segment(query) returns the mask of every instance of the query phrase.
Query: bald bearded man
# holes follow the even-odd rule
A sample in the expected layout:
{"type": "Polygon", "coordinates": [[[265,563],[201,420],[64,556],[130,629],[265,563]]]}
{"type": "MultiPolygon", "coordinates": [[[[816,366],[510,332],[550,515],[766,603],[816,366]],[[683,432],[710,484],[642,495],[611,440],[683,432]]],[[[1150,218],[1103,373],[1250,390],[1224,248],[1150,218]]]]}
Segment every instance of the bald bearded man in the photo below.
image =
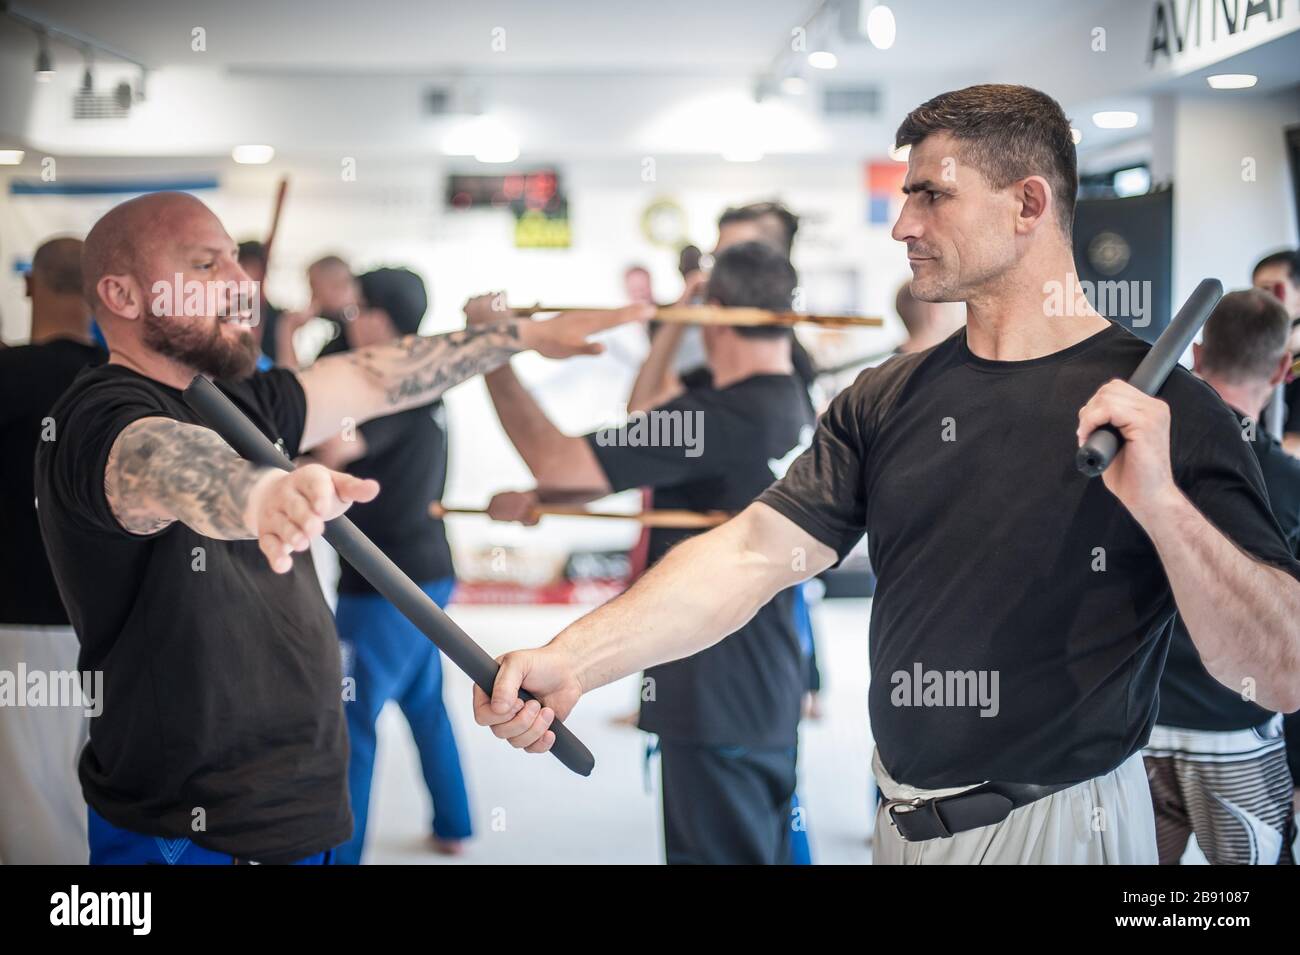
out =
{"type": "Polygon", "coordinates": [[[102,714],[93,721],[79,771],[89,810],[90,861],[96,863],[228,864],[232,862],[324,863],[351,832],[339,653],[334,627],[306,549],[327,521],[380,493],[377,483],[310,464],[287,474],[241,460],[183,401],[182,391],[197,373],[211,378],[291,458],[351,425],[430,403],[452,386],[530,348],[553,358],[595,352],[588,335],[634,316],[575,313],[542,323],[509,320],[434,337],[411,336],[319,361],[301,374],[284,369],[252,374],[256,355],[247,303],[255,299],[230,237],[210,209],[186,194],[158,193],[128,201],[104,215],[87,237],[83,261],[85,288],[110,347],[110,362],[79,377],[52,412],[60,438],[40,448],[36,466],[40,523],[58,586],[81,644],[80,669],[102,672],[102,714]]]}

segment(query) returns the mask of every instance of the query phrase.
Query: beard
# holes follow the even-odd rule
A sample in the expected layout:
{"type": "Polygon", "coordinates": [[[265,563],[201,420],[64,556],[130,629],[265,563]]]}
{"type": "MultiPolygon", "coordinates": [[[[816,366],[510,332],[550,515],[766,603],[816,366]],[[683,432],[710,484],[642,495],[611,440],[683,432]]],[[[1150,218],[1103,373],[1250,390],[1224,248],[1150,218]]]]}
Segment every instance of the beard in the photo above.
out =
{"type": "Polygon", "coordinates": [[[256,367],[258,347],[251,333],[245,330],[232,342],[224,335],[222,319],[176,318],[159,316],[146,309],[143,330],[143,341],[149,348],[198,372],[217,379],[243,378],[252,374],[256,367]]]}

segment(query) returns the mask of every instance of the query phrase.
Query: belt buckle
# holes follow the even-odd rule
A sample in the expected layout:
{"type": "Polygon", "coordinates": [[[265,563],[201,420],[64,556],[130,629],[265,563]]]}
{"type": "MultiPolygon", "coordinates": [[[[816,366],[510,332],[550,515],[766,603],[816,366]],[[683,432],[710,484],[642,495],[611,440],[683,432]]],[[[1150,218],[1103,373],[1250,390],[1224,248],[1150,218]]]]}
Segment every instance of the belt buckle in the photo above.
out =
{"type": "Polygon", "coordinates": [[[906,837],[896,824],[894,818],[894,812],[897,807],[906,807],[905,811],[911,812],[921,807],[927,801],[921,797],[914,797],[907,799],[888,799],[884,801],[883,808],[891,825],[902,840],[907,841],[906,837]]]}

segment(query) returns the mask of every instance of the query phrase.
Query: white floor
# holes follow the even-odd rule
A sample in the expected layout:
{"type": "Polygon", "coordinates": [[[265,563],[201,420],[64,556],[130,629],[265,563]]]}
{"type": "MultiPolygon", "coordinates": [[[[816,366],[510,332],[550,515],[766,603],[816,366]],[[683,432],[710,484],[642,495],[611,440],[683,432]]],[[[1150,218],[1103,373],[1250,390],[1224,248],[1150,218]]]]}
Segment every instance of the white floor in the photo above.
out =
{"type": "MultiPolygon", "coordinates": [[[[659,863],[662,856],[655,777],[646,788],[644,755],[647,736],[632,728],[613,724],[613,719],[635,709],[637,685],[635,677],[592,693],[582,701],[568,723],[596,755],[596,770],[586,780],[569,772],[553,758],[521,754],[472,723],[469,680],[445,662],[446,695],[467,775],[477,835],[457,861],[467,863],[659,863]]],[[[833,600],[814,610],[824,687],[822,720],[805,722],[801,738],[799,787],[817,863],[864,863],[870,861],[869,741],[866,698],[868,600],[833,600]]],[[[390,704],[381,717],[380,740],[366,861],[372,863],[423,864],[448,861],[428,851],[429,800],[419,775],[417,754],[400,712],[390,704]]],[[[570,607],[452,607],[452,616],[492,654],[544,642],[584,610],[570,607]]]]}

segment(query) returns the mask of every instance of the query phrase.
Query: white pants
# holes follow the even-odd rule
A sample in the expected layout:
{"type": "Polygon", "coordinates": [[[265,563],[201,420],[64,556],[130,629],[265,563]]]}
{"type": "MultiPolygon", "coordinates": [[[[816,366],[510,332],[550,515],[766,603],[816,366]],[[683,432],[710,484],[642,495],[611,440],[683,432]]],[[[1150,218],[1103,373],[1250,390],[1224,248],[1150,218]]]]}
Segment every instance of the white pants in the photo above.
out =
{"type": "MultiPolygon", "coordinates": [[[[0,864],[87,864],[88,856],[86,807],[77,774],[77,762],[88,735],[89,720],[81,706],[22,706],[0,705],[0,864]]],[[[27,671],[70,672],[77,670],[79,643],[71,627],[0,625],[0,670],[16,681],[20,662],[27,671]]],[[[22,695],[24,688],[17,685],[16,692],[22,695]]]]}
{"type": "MultiPolygon", "coordinates": [[[[1156,864],[1158,859],[1153,807],[1141,753],[1136,753],[1110,773],[1070,787],[1012,811],[1003,822],[941,838],[912,843],[901,838],[882,809],[877,809],[873,845],[873,864],[1156,864]]],[[[895,782],[884,769],[876,752],[871,762],[884,799],[943,796],[974,787],[940,790],[918,789],[895,782]]]]}

